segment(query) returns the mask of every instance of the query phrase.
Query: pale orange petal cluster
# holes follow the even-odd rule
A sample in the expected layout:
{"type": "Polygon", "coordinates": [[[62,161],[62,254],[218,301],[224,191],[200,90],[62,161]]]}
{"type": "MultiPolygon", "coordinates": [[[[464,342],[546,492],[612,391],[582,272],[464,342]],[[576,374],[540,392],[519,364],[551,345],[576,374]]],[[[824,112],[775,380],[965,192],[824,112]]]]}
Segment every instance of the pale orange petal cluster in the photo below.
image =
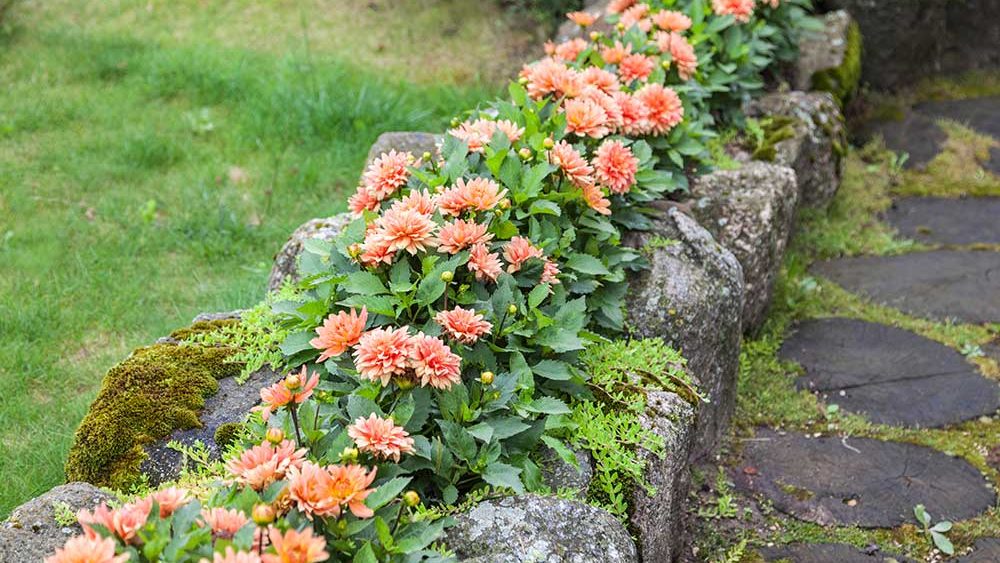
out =
{"type": "MultiPolygon", "coordinates": [[[[364,504],[364,500],[375,490],[369,487],[376,477],[376,469],[372,468],[370,472],[360,465],[331,465],[324,467],[312,462],[307,461],[299,468],[290,469],[288,477],[289,483],[288,489],[290,496],[300,510],[310,518],[314,516],[329,517],[339,517],[345,505],[357,518],[370,518],[374,512],[364,504]]],[[[275,539],[273,533],[271,539],[274,545],[275,539]]]]}
{"type": "Polygon", "coordinates": [[[414,158],[411,153],[392,150],[377,157],[368,167],[362,177],[362,185],[369,190],[375,199],[382,200],[391,195],[408,181],[409,175],[409,166],[414,165],[414,158]]]}
{"type": "MultiPolygon", "coordinates": [[[[262,563],[261,559],[256,553],[252,553],[241,551],[235,551],[232,546],[227,546],[224,553],[214,553],[211,563],[262,563]]],[[[208,560],[203,558],[199,563],[209,563],[208,560]]]]}
{"type": "Polygon", "coordinates": [[[363,334],[353,354],[355,359],[355,365],[361,378],[380,382],[384,385],[388,385],[393,376],[403,374],[409,366],[408,362],[413,344],[407,332],[408,328],[404,326],[394,330],[390,328],[376,328],[363,334]]]}
{"type": "Polygon", "coordinates": [[[396,462],[400,461],[401,454],[414,452],[414,441],[402,427],[396,426],[391,419],[383,419],[372,413],[369,418],[359,417],[352,425],[348,426],[348,434],[354,441],[360,451],[368,453],[380,459],[391,459],[396,462]]]}
{"type": "Polygon", "coordinates": [[[582,27],[588,27],[595,23],[598,16],[594,14],[582,11],[575,11],[567,14],[567,18],[572,22],[582,27]]]}
{"type": "Polygon", "coordinates": [[[444,215],[458,216],[467,210],[486,211],[494,209],[503,199],[507,193],[506,189],[501,190],[496,182],[489,178],[477,177],[467,181],[461,177],[456,181],[454,186],[445,189],[436,196],[436,204],[444,215]]]}
{"type": "Polygon", "coordinates": [[[732,15],[738,22],[745,23],[749,22],[754,10],[755,4],[755,0],[712,0],[712,10],[719,16],[732,15]]]}
{"type": "Polygon", "coordinates": [[[543,271],[540,282],[544,284],[559,284],[560,282],[557,276],[560,274],[560,270],[555,262],[546,258],[544,262],[543,271]]]}
{"type": "Polygon", "coordinates": [[[649,4],[641,3],[632,6],[623,11],[619,20],[626,30],[636,25],[642,32],[649,32],[652,26],[652,22],[646,17],[649,13],[649,4]]]}
{"type": "Polygon", "coordinates": [[[549,153],[549,162],[559,167],[566,176],[575,186],[583,188],[594,184],[593,169],[584,157],[565,141],[560,141],[553,146],[549,153]]]}
{"type": "Polygon", "coordinates": [[[262,388],[260,392],[261,404],[250,410],[257,412],[261,412],[263,420],[267,421],[272,413],[284,407],[303,403],[310,397],[319,381],[319,373],[308,374],[307,369],[305,365],[297,376],[299,384],[293,387],[289,385],[289,379],[282,380],[267,387],[262,388]]]}
{"type": "Polygon", "coordinates": [[[436,337],[419,334],[413,340],[414,344],[411,363],[417,377],[423,386],[429,385],[438,389],[447,389],[461,381],[461,358],[452,352],[449,346],[436,337]]]}
{"type": "Polygon", "coordinates": [[[171,487],[153,492],[150,496],[158,505],[160,518],[167,518],[176,510],[188,502],[191,498],[189,491],[182,488],[171,487]]]}
{"type": "Polygon", "coordinates": [[[269,537],[274,554],[266,553],[261,556],[262,563],[316,563],[328,560],[330,555],[326,550],[326,540],[321,536],[314,536],[312,529],[307,528],[300,532],[291,528],[283,534],[277,528],[270,528],[269,537]]]}
{"type": "Polygon", "coordinates": [[[686,15],[678,11],[664,10],[654,14],[651,18],[656,26],[661,29],[666,31],[677,32],[685,31],[691,27],[692,23],[691,19],[686,15]]]}
{"type": "Polygon", "coordinates": [[[368,315],[366,307],[363,307],[359,315],[352,307],[349,312],[342,311],[327,317],[321,326],[315,329],[318,336],[310,341],[310,345],[317,349],[324,350],[315,362],[320,363],[330,358],[339,356],[358,342],[367,322],[368,315]]]}
{"type": "Polygon", "coordinates": [[[145,526],[152,506],[152,499],[148,497],[142,500],[126,504],[114,510],[109,509],[106,504],[100,504],[92,511],[82,509],[77,514],[77,519],[87,536],[92,538],[101,536],[92,526],[99,525],[103,527],[127,544],[135,542],[137,532],[145,526]]]}
{"type": "Polygon", "coordinates": [[[440,229],[438,236],[439,243],[438,247],[439,251],[455,254],[474,245],[488,242],[493,238],[493,234],[487,232],[487,225],[479,223],[458,219],[452,222],[444,224],[440,229]]]}
{"type": "Polygon", "coordinates": [[[428,247],[434,247],[436,242],[434,235],[437,226],[429,216],[412,209],[398,208],[389,208],[375,223],[375,231],[368,236],[380,241],[387,247],[389,252],[405,251],[412,255],[420,251],[426,251],[428,247]]]}
{"type": "Polygon", "coordinates": [[[608,188],[611,192],[620,194],[628,192],[635,183],[636,173],[638,169],[639,161],[634,155],[629,147],[626,147],[620,140],[610,140],[602,143],[593,160],[596,176],[602,185],[608,188]]]}
{"type": "Polygon", "coordinates": [[[582,86],[582,82],[578,73],[574,70],[567,67],[565,63],[551,58],[547,58],[530,65],[525,66],[519,75],[527,81],[527,93],[534,99],[540,99],[550,95],[557,97],[567,96],[571,97],[578,94],[582,86]]]}
{"type": "Polygon", "coordinates": [[[201,520],[203,524],[211,529],[212,533],[215,538],[232,539],[240,529],[241,529],[250,521],[245,514],[235,509],[228,509],[220,507],[205,509],[201,510],[201,520]]]}
{"type": "Polygon", "coordinates": [[[677,67],[679,76],[683,80],[687,80],[691,78],[697,70],[698,62],[694,49],[683,36],[675,32],[657,32],[656,37],[657,45],[661,52],[670,54],[673,62],[677,67]]]}
{"type": "Polygon", "coordinates": [[[266,442],[243,451],[239,456],[228,461],[226,465],[227,469],[235,478],[236,482],[250,487],[260,492],[276,481],[284,478],[290,469],[299,467],[303,464],[306,458],[307,449],[296,449],[295,444],[288,440],[284,440],[276,445],[266,442]]]}
{"type": "Polygon", "coordinates": [[[551,46],[551,53],[546,53],[559,60],[570,62],[575,61],[582,52],[587,49],[589,45],[587,41],[581,38],[575,38],[559,44],[551,46]]]}
{"type": "Polygon", "coordinates": [[[473,310],[457,307],[451,310],[441,311],[435,316],[435,320],[445,331],[450,337],[464,344],[470,345],[475,343],[481,336],[488,333],[492,329],[492,324],[484,320],[483,315],[477,313],[473,310]]]}
{"type": "Polygon", "coordinates": [[[544,255],[542,250],[534,246],[528,238],[519,237],[513,237],[505,247],[503,256],[508,263],[508,273],[514,273],[519,271],[524,263],[528,260],[534,258],[543,258],[544,255]]]}
{"type": "Polygon", "coordinates": [[[474,244],[471,249],[468,265],[469,270],[475,273],[475,276],[478,281],[483,281],[488,280],[492,282],[496,281],[498,276],[502,273],[502,266],[500,262],[498,254],[490,252],[486,244],[474,244]]]}
{"type": "Polygon", "coordinates": [[[54,554],[44,559],[44,563],[126,563],[129,559],[129,554],[115,555],[116,543],[112,538],[105,538],[94,535],[81,535],[69,539],[62,548],[57,549],[54,554]]]}
{"type": "Polygon", "coordinates": [[[635,93],[635,97],[643,103],[648,111],[647,119],[650,125],[650,132],[660,135],[667,133],[683,119],[684,109],[680,98],[673,89],[657,84],[648,84],[635,93]]]}
{"type": "Polygon", "coordinates": [[[619,64],[618,71],[619,76],[624,83],[630,83],[634,81],[646,81],[653,70],[655,66],[654,58],[637,53],[633,53],[625,56],[619,64]]]}
{"type": "Polygon", "coordinates": [[[581,136],[589,136],[595,138],[600,138],[609,134],[610,130],[608,126],[608,115],[602,107],[592,100],[580,99],[569,99],[563,106],[566,118],[566,131],[581,136]]]}
{"type": "Polygon", "coordinates": [[[636,0],[611,0],[608,4],[606,9],[607,13],[611,14],[615,14],[620,13],[635,4],[636,0]]]}

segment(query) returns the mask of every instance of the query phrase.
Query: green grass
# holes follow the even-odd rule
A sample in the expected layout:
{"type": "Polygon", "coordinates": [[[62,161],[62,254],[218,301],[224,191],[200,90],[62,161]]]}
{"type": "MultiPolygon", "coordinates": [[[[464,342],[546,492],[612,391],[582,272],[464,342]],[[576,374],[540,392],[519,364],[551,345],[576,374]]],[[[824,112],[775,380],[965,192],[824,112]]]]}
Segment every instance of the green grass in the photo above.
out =
{"type": "Polygon", "coordinates": [[[516,69],[508,38],[497,31],[507,17],[488,8],[473,10],[461,1],[417,2],[370,2],[381,10],[353,10],[343,2],[86,2],[62,0],[18,5],[6,16],[0,35],[0,294],[0,483],[0,518],[17,504],[63,481],[63,462],[74,431],[98,389],[103,373],[137,347],[182,326],[196,313],[250,306],[261,299],[272,256],[295,227],[309,218],[342,210],[371,143],[380,132],[391,130],[441,130],[453,114],[471,107],[497,89],[496,69],[516,69]],[[481,68],[471,60],[494,54],[481,68]]]}

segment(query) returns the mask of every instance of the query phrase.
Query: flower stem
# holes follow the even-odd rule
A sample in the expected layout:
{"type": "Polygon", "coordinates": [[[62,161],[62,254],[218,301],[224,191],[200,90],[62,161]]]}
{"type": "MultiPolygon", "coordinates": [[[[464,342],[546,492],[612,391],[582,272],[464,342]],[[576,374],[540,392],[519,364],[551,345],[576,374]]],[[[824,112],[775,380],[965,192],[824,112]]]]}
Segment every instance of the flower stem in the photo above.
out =
{"type": "Polygon", "coordinates": [[[299,422],[297,412],[297,405],[293,404],[289,406],[289,409],[296,435],[298,447],[302,447],[303,441],[301,435],[299,422]]]}

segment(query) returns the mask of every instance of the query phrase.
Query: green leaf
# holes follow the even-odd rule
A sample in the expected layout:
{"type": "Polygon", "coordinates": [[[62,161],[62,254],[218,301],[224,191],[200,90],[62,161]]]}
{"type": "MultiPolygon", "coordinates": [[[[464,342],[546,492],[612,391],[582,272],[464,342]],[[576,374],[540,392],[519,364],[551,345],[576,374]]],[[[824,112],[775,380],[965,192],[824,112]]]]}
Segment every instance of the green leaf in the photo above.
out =
{"type": "Polygon", "coordinates": [[[500,418],[488,419],[484,422],[490,425],[493,431],[493,435],[496,439],[501,440],[508,438],[527,430],[530,426],[522,421],[519,417],[512,416],[500,418]]]}
{"type": "Polygon", "coordinates": [[[931,534],[934,544],[939,550],[947,555],[954,555],[954,547],[951,541],[944,535],[938,532],[932,531],[931,534]]]}
{"type": "Polygon", "coordinates": [[[504,487],[512,489],[519,494],[524,494],[524,487],[519,477],[521,469],[515,467],[501,462],[494,462],[488,465],[482,476],[483,480],[489,484],[498,487],[504,487]]]}
{"type": "Polygon", "coordinates": [[[438,424],[442,430],[445,441],[450,449],[461,459],[465,461],[469,461],[473,460],[476,454],[477,448],[474,437],[460,425],[456,423],[444,420],[437,420],[438,424]]]}
{"type": "Polygon", "coordinates": [[[549,295],[552,287],[548,284],[540,284],[533,288],[528,297],[528,302],[529,308],[537,308],[549,295]]]}
{"type": "Polygon", "coordinates": [[[396,307],[400,305],[399,300],[395,297],[384,295],[368,295],[356,294],[338,302],[338,304],[347,307],[352,307],[358,309],[365,307],[370,314],[377,314],[395,318],[396,314],[396,307]]]}
{"type": "Polygon", "coordinates": [[[419,523],[406,529],[405,535],[401,536],[396,543],[397,549],[405,554],[409,554],[425,548],[441,536],[445,522],[443,519],[429,524],[423,523],[419,523]],[[418,530],[417,533],[410,532],[415,526],[418,530]]]}
{"type": "Polygon", "coordinates": [[[586,274],[593,275],[606,275],[611,273],[603,263],[597,258],[588,254],[576,253],[569,258],[565,264],[567,268],[586,274]]]}
{"type": "Polygon", "coordinates": [[[539,376],[548,379],[562,381],[568,380],[572,378],[570,366],[565,362],[553,360],[543,360],[532,366],[532,371],[539,376]]]}
{"type": "Polygon", "coordinates": [[[358,550],[353,560],[354,563],[379,563],[370,542],[366,542],[361,549],[358,550]]]}
{"type": "Polygon", "coordinates": [[[340,284],[345,291],[352,294],[377,295],[389,293],[389,291],[377,276],[367,271],[358,271],[348,275],[346,280],[340,284]]]}
{"type": "Polygon", "coordinates": [[[543,181],[555,168],[548,163],[542,162],[528,169],[522,178],[521,189],[514,193],[515,202],[522,203],[529,199],[535,197],[540,193],[543,181]]]}
{"type": "Polygon", "coordinates": [[[530,404],[524,405],[524,409],[530,412],[555,415],[562,414],[568,414],[572,411],[563,401],[554,397],[544,396],[533,400],[530,404]]]}
{"type": "Polygon", "coordinates": [[[529,209],[529,214],[533,215],[540,214],[547,214],[559,216],[561,215],[561,208],[555,203],[549,200],[543,199],[539,199],[532,203],[529,209]]]}
{"type": "Polygon", "coordinates": [[[934,525],[931,529],[932,532],[946,533],[952,529],[953,524],[949,521],[941,521],[934,525]]]}
{"type": "Polygon", "coordinates": [[[567,446],[560,440],[548,435],[543,435],[541,438],[542,442],[549,446],[563,461],[580,471],[579,461],[574,451],[567,446]]]}
{"type": "Polygon", "coordinates": [[[308,342],[315,337],[315,332],[298,332],[290,334],[279,346],[281,351],[285,356],[289,356],[305,350],[313,349],[312,345],[308,342]]]}
{"type": "Polygon", "coordinates": [[[547,327],[537,334],[534,340],[537,344],[548,347],[557,353],[561,353],[584,349],[585,347],[584,343],[575,330],[568,330],[557,325],[547,327]]]}
{"type": "Polygon", "coordinates": [[[390,502],[398,496],[411,481],[410,477],[397,477],[379,486],[365,499],[365,504],[373,510],[377,510],[390,502]]]}

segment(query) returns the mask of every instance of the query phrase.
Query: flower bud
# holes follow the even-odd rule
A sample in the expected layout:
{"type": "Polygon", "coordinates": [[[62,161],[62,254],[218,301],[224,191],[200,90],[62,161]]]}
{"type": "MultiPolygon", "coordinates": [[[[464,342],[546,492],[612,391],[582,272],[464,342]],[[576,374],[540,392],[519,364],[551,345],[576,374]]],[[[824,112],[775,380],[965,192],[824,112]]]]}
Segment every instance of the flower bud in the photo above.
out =
{"type": "Polygon", "coordinates": [[[616,26],[616,29],[619,31],[623,31],[625,30],[625,26],[623,23],[619,22],[616,26]]]}
{"type": "Polygon", "coordinates": [[[357,461],[359,454],[358,448],[349,447],[345,447],[341,453],[340,460],[343,462],[353,462],[357,461]]]}
{"type": "Polygon", "coordinates": [[[670,68],[671,64],[672,63],[668,60],[663,60],[661,63],[662,68],[666,69],[665,70],[670,68]]]}
{"type": "Polygon", "coordinates": [[[272,427],[267,430],[265,437],[267,442],[273,444],[277,444],[282,442],[285,438],[285,434],[283,430],[279,428],[272,427]]]}
{"type": "Polygon", "coordinates": [[[451,127],[459,127],[457,126],[461,123],[460,122],[458,119],[459,118],[453,118],[450,123],[451,127]]]}
{"type": "Polygon", "coordinates": [[[600,32],[596,31],[592,31],[590,34],[590,40],[595,41],[600,38],[602,34],[600,32]]]}
{"type": "Polygon", "coordinates": [[[412,508],[418,505],[421,500],[419,495],[416,491],[412,490],[408,490],[403,494],[402,499],[405,505],[412,508]]]}
{"type": "Polygon", "coordinates": [[[511,202],[509,198],[503,198],[499,203],[499,205],[500,209],[505,210],[509,209],[511,206],[511,202]]]}
{"type": "Polygon", "coordinates": [[[252,510],[252,520],[259,526],[265,526],[270,524],[275,520],[276,514],[275,509],[269,504],[256,504],[252,510]]]}
{"type": "Polygon", "coordinates": [[[528,82],[528,81],[527,77],[522,76],[518,78],[518,83],[522,85],[526,85],[528,82]]]}
{"type": "Polygon", "coordinates": [[[352,243],[348,248],[348,252],[351,258],[356,258],[361,255],[363,251],[363,246],[359,243],[352,243]]]}
{"type": "Polygon", "coordinates": [[[520,157],[524,160],[528,160],[532,157],[532,153],[531,149],[527,147],[524,147],[520,149],[518,153],[520,157]]]}
{"type": "Polygon", "coordinates": [[[426,151],[422,153],[422,160],[427,161],[431,160],[432,154],[428,151],[426,151]]]}
{"type": "Polygon", "coordinates": [[[548,137],[543,140],[543,147],[547,149],[550,149],[554,147],[554,140],[550,137],[548,137]]]}
{"type": "Polygon", "coordinates": [[[518,311],[517,306],[514,304],[510,304],[508,308],[508,314],[513,315],[515,315],[518,311]]]}
{"type": "Polygon", "coordinates": [[[285,379],[284,384],[286,388],[292,391],[298,390],[302,385],[302,379],[299,374],[292,373],[288,375],[285,379]]]}
{"type": "Polygon", "coordinates": [[[483,385],[490,385],[494,382],[495,377],[494,373],[490,371],[483,371],[480,376],[480,380],[483,385]]]}
{"type": "Polygon", "coordinates": [[[399,388],[399,389],[405,391],[411,389],[416,385],[415,381],[411,378],[407,377],[401,377],[394,380],[399,388]]]}
{"type": "Polygon", "coordinates": [[[450,283],[454,278],[454,272],[450,271],[445,271],[441,273],[440,278],[443,282],[448,283],[450,283]]]}

